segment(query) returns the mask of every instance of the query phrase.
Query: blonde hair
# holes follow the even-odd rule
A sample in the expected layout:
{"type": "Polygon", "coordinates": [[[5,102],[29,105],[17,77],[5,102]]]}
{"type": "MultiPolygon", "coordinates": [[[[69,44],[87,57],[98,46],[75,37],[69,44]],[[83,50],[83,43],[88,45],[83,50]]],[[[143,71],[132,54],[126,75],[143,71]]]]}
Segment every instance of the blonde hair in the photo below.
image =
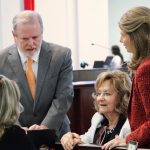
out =
{"type": "Polygon", "coordinates": [[[129,68],[132,70],[136,70],[141,62],[143,58],[144,58],[150,55],[150,8],[142,6],[138,7],[136,7],[127,11],[121,18],[119,24],[120,29],[124,32],[127,33],[134,44],[136,51],[133,55],[131,61],[129,65],[129,68]]]}
{"type": "Polygon", "coordinates": [[[2,75],[0,75],[0,139],[4,133],[5,128],[10,126],[14,124],[17,120],[19,116],[20,112],[19,104],[20,98],[20,92],[18,87],[14,80],[10,80],[6,77],[2,75]]]}
{"type": "MultiPolygon", "coordinates": [[[[95,91],[98,92],[98,90],[102,84],[103,83],[108,80],[109,80],[117,93],[118,93],[119,99],[118,105],[116,107],[116,112],[119,112],[117,113],[126,115],[128,103],[129,101],[130,92],[131,88],[131,81],[127,73],[124,72],[119,70],[113,70],[111,71],[103,72],[99,74],[96,80],[95,87],[95,91]]],[[[94,102],[95,109],[98,111],[98,105],[97,107],[96,97],[92,97],[95,99],[94,102]]]]}

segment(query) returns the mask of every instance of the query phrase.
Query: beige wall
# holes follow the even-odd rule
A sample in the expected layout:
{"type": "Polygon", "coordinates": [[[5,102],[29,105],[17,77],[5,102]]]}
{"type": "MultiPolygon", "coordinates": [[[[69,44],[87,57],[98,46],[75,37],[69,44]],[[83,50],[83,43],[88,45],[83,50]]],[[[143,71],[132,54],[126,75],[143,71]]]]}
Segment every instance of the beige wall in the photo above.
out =
{"type": "MultiPolygon", "coordinates": [[[[35,0],[35,10],[39,12],[42,16],[44,24],[44,39],[50,42],[58,43],[59,44],[70,47],[72,51],[73,69],[80,69],[80,62],[83,61],[87,62],[89,65],[88,69],[93,67],[94,60],[105,60],[106,56],[111,54],[110,49],[111,45],[116,44],[120,45],[124,56],[127,60],[129,57],[129,55],[119,41],[120,36],[120,32],[118,26],[118,22],[122,13],[133,6],[141,5],[150,6],[150,0],[122,0],[121,4],[119,0],[35,0]],[[94,43],[98,45],[92,46],[91,43],[94,43]]],[[[0,49],[1,49],[13,43],[13,38],[11,32],[12,28],[12,24],[11,24],[13,16],[20,11],[23,10],[23,0],[0,0],[0,23],[1,21],[0,30],[0,49]]]]}
{"type": "Polygon", "coordinates": [[[94,66],[93,65],[94,60],[105,59],[105,58],[108,54],[108,50],[101,47],[94,46],[90,46],[92,42],[98,43],[107,47],[108,47],[108,8],[107,10],[108,5],[107,0],[48,0],[43,2],[43,0],[36,0],[36,5],[35,9],[42,14],[44,21],[45,25],[44,38],[49,41],[61,44],[69,47],[72,49],[72,53],[73,65],[74,69],[78,69],[81,61],[85,61],[89,63],[90,67],[94,66]]]}
{"type": "Polygon", "coordinates": [[[11,32],[12,30],[12,19],[15,14],[19,12],[22,8],[22,4],[23,0],[0,0],[0,49],[1,49],[11,44],[12,42],[13,44],[13,40],[11,32]]]}

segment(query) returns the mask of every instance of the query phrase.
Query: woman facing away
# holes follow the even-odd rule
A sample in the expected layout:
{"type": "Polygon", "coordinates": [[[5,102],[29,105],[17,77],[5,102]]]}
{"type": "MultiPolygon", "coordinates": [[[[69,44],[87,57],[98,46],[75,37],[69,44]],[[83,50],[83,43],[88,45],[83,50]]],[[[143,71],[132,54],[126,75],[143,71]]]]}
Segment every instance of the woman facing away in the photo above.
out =
{"type": "Polygon", "coordinates": [[[15,124],[18,119],[20,113],[22,112],[23,108],[20,102],[20,93],[17,85],[15,82],[15,81],[10,80],[4,76],[2,75],[0,75],[0,149],[3,150],[11,150],[9,149],[16,150],[35,150],[35,148],[27,137],[25,131],[15,124]]]}
{"type": "Polygon", "coordinates": [[[97,111],[93,116],[91,122],[91,126],[88,131],[84,134],[79,136],[77,133],[69,132],[64,135],[61,139],[61,142],[65,150],[71,150],[76,144],[83,143],[93,143],[98,145],[102,145],[112,139],[115,138],[115,135],[118,134],[122,137],[124,137],[130,130],[129,125],[127,120],[126,122],[126,113],[129,97],[130,95],[131,81],[127,73],[118,70],[114,70],[114,71],[103,72],[99,74],[99,75],[96,80],[95,87],[95,91],[97,91],[93,93],[94,103],[95,108],[97,111]]]}
{"type": "Polygon", "coordinates": [[[121,32],[121,36],[120,40],[123,44],[127,50],[128,52],[132,53],[132,58],[130,63],[128,66],[130,69],[132,73],[134,73],[132,82],[132,86],[131,95],[128,108],[128,117],[131,128],[131,133],[126,136],[125,138],[121,138],[117,136],[114,140],[112,140],[105,144],[102,148],[105,149],[110,149],[116,146],[126,146],[129,141],[134,141],[138,142],[138,146],[142,148],[150,148],[150,8],[142,6],[138,6],[140,7],[136,7],[129,10],[124,14],[123,15],[120,20],[119,25],[121,32]]]}

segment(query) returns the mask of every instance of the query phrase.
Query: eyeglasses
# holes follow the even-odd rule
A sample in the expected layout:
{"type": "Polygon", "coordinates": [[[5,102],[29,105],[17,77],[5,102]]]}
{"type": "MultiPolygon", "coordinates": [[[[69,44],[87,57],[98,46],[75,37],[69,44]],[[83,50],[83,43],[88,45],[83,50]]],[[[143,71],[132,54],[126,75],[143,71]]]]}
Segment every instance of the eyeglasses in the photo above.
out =
{"type": "Polygon", "coordinates": [[[93,92],[92,95],[93,98],[100,96],[100,93],[96,92],[93,92]]]}
{"type": "Polygon", "coordinates": [[[103,96],[108,96],[106,97],[113,95],[115,93],[111,93],[107,91],[105,92],[93,92],[92,95],[93,98],[97,98],[97,97],[102,95],[103,96]]]}

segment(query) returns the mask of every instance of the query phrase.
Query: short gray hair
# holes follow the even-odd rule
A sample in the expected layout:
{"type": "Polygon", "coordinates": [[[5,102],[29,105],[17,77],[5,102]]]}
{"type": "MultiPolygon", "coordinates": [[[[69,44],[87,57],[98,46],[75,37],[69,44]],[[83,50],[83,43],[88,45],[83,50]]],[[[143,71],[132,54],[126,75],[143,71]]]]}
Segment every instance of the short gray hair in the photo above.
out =
{"type": "Polygon", "coordinates": [[[43,22],[41,17],[40,14],[34,11],[28,10],[24,10],[26,11],[23,11],[18,14],[14,17],[12,22],[13,26],[13,31],[15,31],[17,27],[17,25],[22,24],[24,24],[31,23],[31,24],[37,21],[38,21],[41,27],[42,34],[43,32],[43,22]]]}

